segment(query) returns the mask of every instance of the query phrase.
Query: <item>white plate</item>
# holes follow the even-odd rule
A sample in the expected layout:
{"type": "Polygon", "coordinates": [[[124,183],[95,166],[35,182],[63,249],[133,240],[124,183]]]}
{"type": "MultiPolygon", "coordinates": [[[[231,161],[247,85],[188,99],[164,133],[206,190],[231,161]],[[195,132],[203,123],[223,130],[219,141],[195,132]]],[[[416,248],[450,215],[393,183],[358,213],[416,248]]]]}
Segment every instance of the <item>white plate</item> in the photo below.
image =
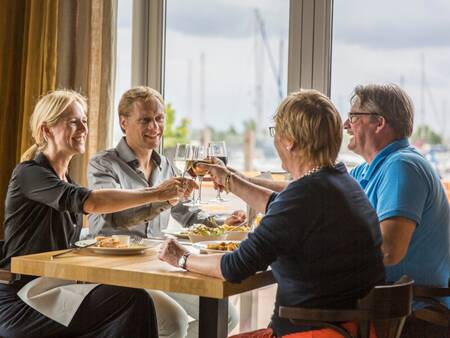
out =
{"type": "Polygon", "coordinates": [[[232,252],[230,251],[225,251],[212,249],[208,249],[208,244],[218,244],[224,242],[228,243],[229,242],[237,243],[241,243],[241,241],[232,241],[224,240],[220,240],[218,241],[206,241],[198,242],[193,244],[193,247],[200,250],[201,253],[223,253],[232,252]]]}
{"type": "MultiPolygon", "coordinates": [[[[144,244],[131,244],[131,246],[126,248],[114,248],[102,247],[90,246],[85,249],[95,253],[111,255],[131,255],[142,254],[146,250],[154,247],[160,243],[156,243],[158,242],[148,240],[144,240],[144,244]]],[[[84,240],[75,242],[75,246],[82,248],[95,242],[95,239],[90,239],[88,240],[84,240]]]]}
{"type": "Polygon", "coordinates": [[[86,246],[92,245],[92,244],[96,243],[96,240],[94,239],[88,239],[84,240],[81,240],[74,243],[74,245],[80,248],[82,248],[86,246]]]}

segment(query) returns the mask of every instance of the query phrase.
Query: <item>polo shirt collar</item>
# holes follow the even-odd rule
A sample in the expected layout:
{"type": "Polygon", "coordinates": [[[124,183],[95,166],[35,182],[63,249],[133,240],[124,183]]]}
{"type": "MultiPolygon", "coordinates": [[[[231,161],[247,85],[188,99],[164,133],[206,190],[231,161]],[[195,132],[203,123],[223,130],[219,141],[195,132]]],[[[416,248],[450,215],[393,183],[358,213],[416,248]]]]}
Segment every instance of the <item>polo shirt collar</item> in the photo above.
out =
{"type": "MultiPolygon", "coordinates": [[[[127,143],[125,137],[122,137],[115,149],[120,158],[121,158],[127,163],[131,166],[135,168],[138,167],[139,163],[134,153],[127,143]]],[[[151,162],[152,160],[160,169],[161,161],[161,157],[158,152],[157,153],[154,149],[152,152],[151,158],[151,162]]]]}
{"type": "Polygon", "coordinates": [[[389,155],[397,151],[410,145],[408,139],[404,138],[403,139],[397,140],[389,144],[385,147],[378,153],[370,164],[366,168],[364,175],[364,180],[370,180],[372,176],[377,169],[384,161],[389,155]]]}

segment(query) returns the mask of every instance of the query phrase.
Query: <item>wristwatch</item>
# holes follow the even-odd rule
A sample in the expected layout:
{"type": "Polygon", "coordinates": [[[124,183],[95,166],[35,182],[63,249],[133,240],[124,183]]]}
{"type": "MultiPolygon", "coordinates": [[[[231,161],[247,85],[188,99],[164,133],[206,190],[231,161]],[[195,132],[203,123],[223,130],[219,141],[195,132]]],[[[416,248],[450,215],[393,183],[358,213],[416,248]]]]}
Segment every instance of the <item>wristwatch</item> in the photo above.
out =
{"type": "Polygon", "coordinates": [[[179,258],[178,262],[178,266],[183,269],[186,269],[187,258],[192,254],[190,252],[186,252],[179,258]]]}

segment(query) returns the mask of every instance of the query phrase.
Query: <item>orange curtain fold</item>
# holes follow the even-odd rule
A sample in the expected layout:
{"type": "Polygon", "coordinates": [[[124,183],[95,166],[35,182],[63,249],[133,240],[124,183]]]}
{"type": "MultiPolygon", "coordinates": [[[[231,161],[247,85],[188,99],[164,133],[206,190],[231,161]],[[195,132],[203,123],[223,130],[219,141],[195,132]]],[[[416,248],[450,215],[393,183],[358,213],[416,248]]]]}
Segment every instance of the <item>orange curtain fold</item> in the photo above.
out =
{"type": "Polygon", "coordinates": [[[19,147],[17,149],[17,156],[19,157],[30,146],[34,143],[29,128],[29,120],[34,106],[40,96],[54,89],[56,85],[56,60],[57,42],[56,38],[57,30],[58,0],[46,0],[42,1],[27,1],[26,12],[25,31],[23,44],[22,71],[22,83],[20,97],[22,101],[19,113],[21,124],[19,133],[17,134],[19,147]]]}
{"type": "Polygon", "coordinates": [[[5,0],[0,0],[0,44],[2,52],[2,58],[0,64],[0,159],[1,163],[0,170],[0,239],[3,235],[4,203],[9,179],[13,169],[20,159],[20,155],[33,143],[29,129],[29,118],[36,100],[43,94],[55,88],[56,84],[56,65],[58,0],[17,0],[13,1],[5,0]]]}

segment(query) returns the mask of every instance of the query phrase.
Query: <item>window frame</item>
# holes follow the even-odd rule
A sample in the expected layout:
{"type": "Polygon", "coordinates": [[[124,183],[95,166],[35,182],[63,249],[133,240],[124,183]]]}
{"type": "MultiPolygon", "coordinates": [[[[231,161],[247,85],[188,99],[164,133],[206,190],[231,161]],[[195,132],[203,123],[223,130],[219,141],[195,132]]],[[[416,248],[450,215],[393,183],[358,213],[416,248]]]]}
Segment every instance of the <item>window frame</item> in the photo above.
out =
{"type": "MultiPolygon", "coordinates": [[[[330,95],[331,79],[332,24],[333,0],[289,0],[289,26],[287,79],[287,93],[295,91],[301,88],[312,88],[320,91],[328,96],[330,95]]],[[[149,86],[159,91],[164,97],[165,51],[167,3],[168,0],[133,0],[132,49],[132,77],[131,82],[133,86],[142,85],[149,86]]],[[[163,151],[163,141],[159,150],[163,151]]]]}

